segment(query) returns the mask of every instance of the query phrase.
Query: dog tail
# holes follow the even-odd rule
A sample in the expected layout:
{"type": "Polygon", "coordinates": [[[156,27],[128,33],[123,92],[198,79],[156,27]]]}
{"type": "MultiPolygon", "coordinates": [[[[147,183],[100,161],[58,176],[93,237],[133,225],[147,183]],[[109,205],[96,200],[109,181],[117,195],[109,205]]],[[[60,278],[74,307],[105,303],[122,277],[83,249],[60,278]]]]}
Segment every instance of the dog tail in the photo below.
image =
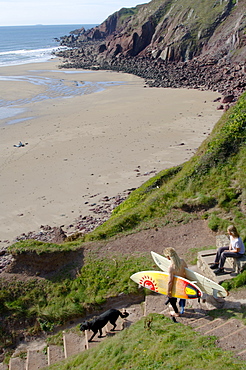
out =
{"type": "Polygon", "coordinates": [[[129,316],[129,313],[125,311],[123,313],[119,311],[120,312],[120,316],[123,318],[125,318],[129,316]]]}

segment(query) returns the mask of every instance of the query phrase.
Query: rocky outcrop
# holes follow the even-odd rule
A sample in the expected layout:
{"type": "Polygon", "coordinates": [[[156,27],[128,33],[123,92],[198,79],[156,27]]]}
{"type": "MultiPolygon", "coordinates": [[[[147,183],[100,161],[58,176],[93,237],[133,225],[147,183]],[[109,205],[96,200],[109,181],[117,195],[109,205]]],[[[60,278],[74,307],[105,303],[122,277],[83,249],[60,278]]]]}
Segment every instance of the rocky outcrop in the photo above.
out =
{"type": "MultiPolygon", "coordinates": [[[[68,68],[99,69],[120,71],[136,75],[145,79],[146,83],[152,87],[166,87],[179,88],[186,87],[207,90],[217,91],[224,96],[234,96],[230,102],[223,101],[223,103],[230,103],[236,100],[246,88],[246,67],[245,63],[231,63],[225,60],[218,61],[213,59],[197,58],[186,62],[168,63],[160,59],[157,60],[150,57],[136,57],[117,55],[113,56],[109,59],[101,59],[98,55],[98,49],[102,45],[92,46],[90,43],[87,48],[85,47],[83,53],[79,54],[77,49],[69,50],[58,55],[65,57],[65,62],[62,67],[68,68]]],[[[225,108],[222,104],[221,109],[225,108]]]]}
{"type": "Polygon", "coordinates": [[[80,47],[84,41],[94,41],[103,40],[108,37],[114,35],[115,33],[119,34],[127,23],[131,16],[133,16],[141,6],[137,6],[136,8],[124,9],[124,8],[117,12],[111,15],[101,24],[91,29],[86,30],[83,28],[71,31],[69,36],[61,37],[61,45],[77,47],[80,47]]]}
{"type": "MultiPolygon", "coordinates": [[[[234,101],[245,90],[246,84],[246,4],[244,0],[207,0],[201,3],[196,0],[189,0],[185,5],[183,0],[153,0],[148,3],[129,9],[122,9],[110,16],[100,25],[87,31],[83,29],[74,31],[72,35],[63,38],[62,44],[72,47],[68,50],[57,53],[66,59],[62,67],[71,67],[89,69],[108,69],[135,74],[145,79],[148,86],[169,87],[185,87],[214,90],[226,96],[232,95],[234,101]]],[[[228,106],[221,105],[220,109],[228,109],[228,106]]]]}
{"type": "Polygon", "coordinates": [[[107,60],[116,56],[132,56],[151,57],[156,60],[162,60],[166,62],[183,62],[199,56],[212,57],[218,61],[224,58],[239,62],[245,60],[246,52],[246,38],[245,34],[246,20],[246,5],[244,0],[207,0],[201,4],[195,0],[191,0],[184,4],[183,0],[167,0],[159,1],[153,0],[149,3],[130,9],[122,9],[107,18],[101,25],[86,31],[82,29],[74,34],[62,39],[62,44],[77,47],[81,47],[85,41],[101,41],[102,45],[98,48],[99,60],[107,60]]]}

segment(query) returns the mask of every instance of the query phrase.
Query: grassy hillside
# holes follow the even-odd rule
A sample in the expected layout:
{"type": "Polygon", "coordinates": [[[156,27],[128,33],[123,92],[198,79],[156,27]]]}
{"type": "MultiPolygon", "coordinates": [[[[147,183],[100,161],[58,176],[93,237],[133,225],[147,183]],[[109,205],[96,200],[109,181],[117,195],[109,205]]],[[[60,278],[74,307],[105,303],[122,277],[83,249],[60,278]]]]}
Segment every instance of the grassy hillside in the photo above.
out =
{"type": "Polygon", "coordinates": [[[134,230],[138,228],[153,227],[159,224],[166,224],[178,222],[187,222],[192,218],[204,218],[209,220],[209,225],[212,230],[224,230],[226,226],[232,223],[236,224],[244,240],[246,236],[246,175],[246,93],[244,93],[235,106],[231,107],[221,118],[214,128],[211,134],[202,144],[194,156],[187,162],[179,166],[162,171],[145,183],[131,194],[126,201],[116,208],[109,220],[91,233],[84,237],[84,240],[91,240],[107,238],[120,233],[134,230]]]}
{"type": "MultiPolygon", "coordinates": [[[[0,350],[5,349],[6,361],[12,355],[16,339],[25,334],[33,336],[38,335],[42,331],[48,334],[56,327],[78,317],[81,318],[86,314],[94,309],[102,308],[102,304],[110,297],[123,297],[129,295],[149,294],[149,290],[139,291],[138,286],[130,279],[130,275],[137,271],[150,269],[153,265],[152,257],[129,257],[113,256],[103,259],[96,259],[96,255],[91,255],[85,260],[82,268],[74,279],[66,278],[65,272],[52,281],[34,279],[24,282],[17,280],[9,282],[0,279],[0,315],[1,319],[0,326],[0,350]]],[[[55,369],[95,369],[94,355],[96,356],[95,361],[100,363],[100,370],[105,368],[107,361],[111,361],[111,357],[121,353],[121,348],[132,347],[136,337],[139,338],[135,348],[136,364],[142,354],[146,355],[139,369],[148,369],[149,361],[153,361],[153,369],[161,368],[168,362],[174,366],[177,352],[185,358],[181,362],[184,369],[189,369],[190,348],[199,348],[198,354],[193,355],[192,359],[196,365],[195,369],[199,369],[198,362],[200,358],[212,360],[212,364],[220,363],[223,352],[215,348],[213,339],[202,338],[186,327],[173,325],[170,321],[160,317],[156,317],[154,325],[147,330],[142,321],[124,334],[118,342],[107,342],[104,347],[99,346],[96,354],[90,351],[78,357],[75,361],[70,360],[68,365],[60,365],[55,369]],[[158,360],[153,360],[152,354],[153,344],[155,348],[155,352],[158,360]],[[187,351],[183,351],[182,347],[186,342],[190,343],[187,351]],[[157,339],[151,344],[149,340],[149,336],[157,339]],[[172,352],[175,345],[176,351],[172,352]],[[101,351],[104,355],[102,360],[101,351]],[[165,350],[162,348],[165,343],[165,350]],[[169,356],[165,355],[170,351],[169,356]]],[[[245,285],[246,279],[246,270],[229,283],[225,287],[229,289],[245,285]]],[[[116,360],[115,370],[121,368],[122,360],[130,365],[132,362],[131,352],[116,360]]],[[[227,354],[224,360],[232,369],[233,359],[227,354]]],[[[238,313],[239,317],[245,321],[245,309],[242,313],[238,313]]],[[[237,317],[237,313],[233,310],[233,317],[237,317]]]]}
{"type": "Polygon", "coordinates": [[[83,242],[104,239],[123,233],[135,232],[141,229],[163,225],[187,222],[191,219],[198,218],[208,219],[210,229],[215,230],[224,230],[230,223],[235,223],[243,239],[246,240],[246,176],[246,91],[234,106],[225,112],[214,128],[209,137],[205,140],[191,159],[181,165],[162,171],[131,193],[127,200],[115,209],[110,219],[94,231],[86,235],[78,241],[60,246],[26,241],[16,243],[8,249],[13,253],[19,253],[35,250],[45,252],[60,250],[76,249],[83,242]]]}
{"type": "MultiPolygon", "coordinates": [[[[244,93],[236,105],[226,112],[215,126],[211,134],[202,144],[195,155],[187,162],[179,166],[163,171],[148,181],[130,195],[128,199],[117,208],[110,219],[91,233],[78,240],[58,245],[33,241],[24,241],[16,243],[9,248],[13,254],[17,253],[34,252],[38,254],[74,250],[82,247],[84,241],[102,239],[160,225],[188,222],[192,218],[207,218],[211,229],[216,230],[223,229],[232,222],[236,224],[244,240],[246,236],[245,232],[246,210],[246,147],[245,143],[246,135],[245,125],[246,121],[246,93],[244,93]]],[[[37,332],[41,329],[47,330],[72,318],[83,315],[87,309],[102,304],[109,297],[116,296],[120,293],[129,294],[137,294],[137,286],[129,280],[130,274],[150,267],[152,262],[145,258],[111,256],[111,260],[100,260],[92,263],[90,258],[85,261],[83,267],[75,279],[71,280],[65,271],[54,280],[34,280],[27,283],[17,281],[9,282],[0,280],[0,316],[4,318],[5,325],[0,325],[0,347],[5,346],[12,343],[18,335],[18,322],[24,322],[26,326],[30,326],[30,332],[37,332]]],[[[245,284],[246,271],[232,281],[226,288],[231,289],[245,284]]]]}
{"type": "MultiPolygon", "coordinates": [[[[167,224],[184,223],[195,218],[208,218],[210,228],[214,230],[224,229],[228,224],[235,223],[244,239],[246,238],[246,159],[246,128],[246,93],[244,93],[238,102],[224,114],[214,128],[211,134],[202,144],[195,155],[187,162],[181,165],[161,172],[133,192],[125,202],[115,209],[111,218],[93,232],[75,241],[59,245],[29,241],[18,242],[9,248],[12,253],[36,252],[38,254],[72,250],[82,247],[84,241],[109,238],[124,233],[131,233],[141,229],[154,227],[167,224]]],[[[111,260],[97,260],[97,264],[88,258],[74,280],[66,276],[66,271],[54,280],[31,280],[26,283],[18,281],[9,282],[0,280],[0,316],[5,319],[0,324],[0,348],[7,348],[13,344],[24,326],[32,335],[42,330],[49,331],[56,325],[61,324],[72,318],[83,316],[85,312],[105,302],[107,298],[121,294],[138,294],[137,286],[129,278],[131,273],[149,268],[153,262],[145,258],[111,256],[111,260]]],[[[217,368],[220,361],[221,355],[218,349],[209,348],[199,358],[212,358],[217,368]]],[[[245,285],[246,270],[225,287],[229,289],[245,285]]],[[[163,328],[153,332],[158,341],[168,342],[168,336],[163,338],[163,328]]],[[[152,361],[151,346],[146,344],[147,357],[152,361]]],[[[176,334],[172,334],[180,344],[183,339],[176,338],[176,334]]],[[[131,361],[131,352],[125,359],[131,361]]],[[[112,353],[107,349],[101,350],[108,354],[112,353]]],[[[146,336],[146,331],[142,330],[141,336],[146,336]]],[[[141,369],[147,368],[148,360],[141,369]]],[[[183,368],[189,369],[188,361],[183,368]]],[[[129,343],[133,344],[135,333],[129,343]]],[[[195,339],[201,344],[204,339],[195,339]]],[[[137,348],[142,348],[140,344],[137,348]]]]}
{"type": "Polygon", "coordinates": [[[90,350],[82,353],[68,360],[49,367],[49,369],[66,370],[70,369],[77,370],[90,370],[95,369],[106,370],[109,368],[116,370],[125,370],[129,369],[140,370],[168,369],[173,370],[181,369],[185,370],[216,369],[220,370],[225,369],[241,370],[245,368],[245,364],[241,361],[236,359],[228,352],[223,351],[215,346],[215,338],[211,337],[203,337],[187,326],[180,324],[174,324],[168,319],[160,315],[153,314],[142,319],[113,338],[109,338],[90,350]]]}
{"type": "Polygon", "coordinates": [[[31,335],[34,335],[43,331],[48,332],[53,330],[54,326],[59,326],[76,317],[82,317],[90,311],[99,307],[110,297],[133,295],[139,295],[143,293],[138,291],[138,286],[129,278],[131,274],[149,268],[153,262],[150,257],[123,257],[119,255],[110,258],[98,259],[96,254],[91,254],[84,261],[84,265],[75,278],[67,277],[67,271],[63,271],[52,280],[44,279],[31,279],[27,281],[20,281],[16,279],[9,281],[0,278],[0,354],[2,348],[5,348],[5,353],[12,352],[11,348],[20,334],[25,331],[31,335]]]}
{"type": "Polygon", "coordinates": [[[27,252],[48,253],[56,251],[64,251],[73,250],[80,246],[85,241],[90,241],[104,239],[123,233],[136,231],[140,229],[155,227],[155,226],[187,222],[191,219],[198,218],[208,219],[210,228],[214,230],[224,230],[231,222],[236,224],[243,239],[246,240],[246,176],[246,91],[234,106],[229,109],[221,118],[215,126],[209,137],[205,140],[191,159],[181,165],[160,172],[137,189],[119,206],[115,209],[109,220],[95,230],[79,240],[61,245],[29,241],[18,242],[9,247],[9,251],[14,254],[27,252]]]}

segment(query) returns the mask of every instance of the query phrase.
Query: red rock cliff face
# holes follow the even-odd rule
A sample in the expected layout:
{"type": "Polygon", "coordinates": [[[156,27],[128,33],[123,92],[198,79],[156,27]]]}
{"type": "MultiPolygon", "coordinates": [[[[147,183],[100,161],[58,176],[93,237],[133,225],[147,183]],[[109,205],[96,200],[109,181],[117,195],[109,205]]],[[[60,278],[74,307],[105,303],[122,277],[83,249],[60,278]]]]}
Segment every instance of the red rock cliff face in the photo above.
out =
{"type": "Polygon", "coordinates": [[[124,9],[111,15],[100,25],[79,35],[76,41],[77,45],[84,40],[101,40],[102,44],[99,50],[99,60],[120,56],[149,56],[166,61],[184,61],[200,56],[206,56],[218,59],[226,57],[231,59],[240,61],[245,60],[246,52],[246,38],[245,34],[246,24],[246,0],[206,0],[202,1],[192,0],[152,0],[151,2],[131,9],[124,9]]]}

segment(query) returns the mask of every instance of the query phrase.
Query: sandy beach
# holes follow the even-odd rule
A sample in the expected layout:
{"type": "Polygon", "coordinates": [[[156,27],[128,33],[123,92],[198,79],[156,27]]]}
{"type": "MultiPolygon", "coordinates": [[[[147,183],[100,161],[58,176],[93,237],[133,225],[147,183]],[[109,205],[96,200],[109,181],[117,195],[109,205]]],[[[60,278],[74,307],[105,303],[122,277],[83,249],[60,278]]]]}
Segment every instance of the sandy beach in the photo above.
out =
{"type": "Polygon", "coordinates": [[[39,229],[41,225],[59,226],[69,224],[80,215],[88,215],[91,202],[96,203],[104,196],[113,196],[127,189],[139,186],[156,172],[184,162],[190,158],[201,143],[209,134],[222,113],[216,109],[217,103],[212,102],[220,95],[218,93],[184,89],[164,89],[147,87],[142,79],[132,75],[108,71],[70,71],[58,69],[59,60],[55,59],[45,63],[39,63],[0,68],[0,129],[1,133],[0,150],[0,191],[1,195],[0,220],[0,235],[1,245],[10,244],[15,237],[21,233],[39,229]],[[26,146],[14,147],[21,141],[26,146]]]}

